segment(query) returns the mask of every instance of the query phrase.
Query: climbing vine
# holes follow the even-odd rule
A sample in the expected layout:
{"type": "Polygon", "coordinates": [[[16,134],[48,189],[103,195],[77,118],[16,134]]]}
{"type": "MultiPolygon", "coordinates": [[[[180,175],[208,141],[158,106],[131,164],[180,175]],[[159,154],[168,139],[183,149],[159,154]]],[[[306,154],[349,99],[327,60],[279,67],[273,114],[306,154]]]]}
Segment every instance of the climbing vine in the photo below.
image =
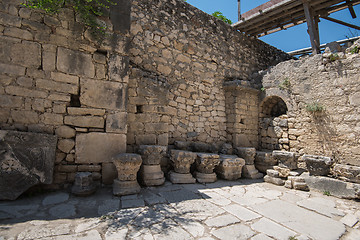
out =
{"type": "Polygon", "coordinates": [[[85,25],[89,27],[93,36],[99,40],[103,38],[106,30],[106,26],[101,25],[97,20],[97,16],[103,16],[106,10],[110,8],[111,5],[115,5],[117,4],[110,0],[27,0],[23,5],[29,8],[36,9],[40,9],[45,11],[46,13],[51,14],[57,13],[60,9],[65,7],[69,7],[74,8],[75,12],[79,14],[81,19],[85,25]]]}

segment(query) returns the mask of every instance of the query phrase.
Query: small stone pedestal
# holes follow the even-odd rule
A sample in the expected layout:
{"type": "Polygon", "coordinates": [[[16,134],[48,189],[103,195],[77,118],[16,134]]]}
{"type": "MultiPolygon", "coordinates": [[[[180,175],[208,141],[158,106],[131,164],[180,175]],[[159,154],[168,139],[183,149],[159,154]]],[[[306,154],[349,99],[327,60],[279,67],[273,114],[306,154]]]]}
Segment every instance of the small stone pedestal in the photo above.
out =
{"type": "Polygon", "coordinates": [[[161,160],[165,155],[167,150],[167,146],[145,145],[141,145],[139,149],[139,153],[141,154],[143,162],[139,173],[141,183],[146,186],[158,186],[164,184],[165,180],[164,174],[160,167],[161,160]]]}
{"type": "Polygon", "coordinates": [[[211,183],[217,181],[217,178],[215,173],[214,172],[214,168],[220,163],[219,156],[218,154],[204,153],[197,153],[196,165],[197,171],[196,173],[195,171],[195,176],[198,182],[201,183],[211,183]]]}
{"type": "Polygon", "coordinates": [[[79,196],[88,196],[92,194],[96,191],[96,187],[93,183],[92,174],[89,172],[77,172],[75,176],[75,181],[74,186],[73,186],[71,191],[74,195],[79,196]]]}
{"type": "Polygon", "coordinates": [[[243,168],[243,177],[246,178],[254,179],[258,179],[263,177],[263,174],[261,173],[256,169],[254,164],[255,160],[256,150],[255,148],[243,147],[239,147],[237,148],[236,149],[237,155],[245,160],[245,165],[243,168]]]}
{"type": "Polygon", "coordinates": [[[169,176],[171,182],[174,183],[194,183],[196,182],[195,178],[193,178],[190,172],[190,170],[191,164],[195,162],[197,155],[197,154],[192,152],[179,150],[171,150],[171,154],[170,159],[173,166],[174,167],[174,171],[170,171],[169,176]]]}
{"type": "Polygon", "coordinates": [[[115,179],[113,185],[113,194],[117,196],[129,195],[139,193],[141,189],[136,179],[137,177],[137,172],[139,171],[142,161],[141,156],[137,154],[122,153],[117,155],[113,157],[113,162],[117,170],[118,174],[118,179],[115,179]]]}
{"type": "Polygon", "coordinates": [[[215,172],[217,173],[220,178],[228,180],[235,180],[241,178],[242,173],[242,169],[245,164],[245,160],[235,155],[220,155],[220,164],[215,168],[215,172]]]}

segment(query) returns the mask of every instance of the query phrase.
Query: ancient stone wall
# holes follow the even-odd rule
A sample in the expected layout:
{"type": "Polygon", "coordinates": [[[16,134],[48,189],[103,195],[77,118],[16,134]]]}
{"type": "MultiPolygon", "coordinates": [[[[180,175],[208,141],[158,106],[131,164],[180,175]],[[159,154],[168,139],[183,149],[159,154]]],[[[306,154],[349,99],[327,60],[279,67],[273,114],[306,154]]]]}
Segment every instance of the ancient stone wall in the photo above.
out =
{"type": "MultiPolygon", "coordinates": [[[[277,63],[285,59],[287,55],[272,47],[258,40],[248,38],[234,30],[230,26],[182,1],[171,1],[157,0],[153,1],[135,0],[132,7],[132,20],[131,33],[133,37],[130,60],[132,70],[129,82],[129,124],[128,145],[150,144],[167,144],[167,135],[170,144],[177,140],[196,141],[219,144],[227,141],[232,142],[234,139],[233,132],[227,132],[226,93],[222,84],[226,81],[247,79],[253,72],[277,63]]],[[[257,120],[251,129],[242,130],[237,128],[246,145],[257,146],[257,120]]],[[[257,113],[255,98],[254,103],[251,110],[257,113]]],[[[247,105],[245,93],[242,97],[243,104],[247,105]]],[[[251,121],[244,114],[243,121],[251,121]]],[[[249,110],[245,106],[244,111],[249,110]]]]}
{"type": "MultiPolygon", "coordinates": [[[[277,137],[284,143],[288,143],[289,151],[305,154],[325,155],[333,158],[339,163],[355,165],[360,166],[359,158],[360,154],[360,120],[359,116],[360,92],[359,80],[360,76],[360,54],[339,54],[338,60],[326,58],[321,55],[283,62],[261,74],[263,85],[262,100],[260,106],[268,99],[275,96],[282,99],[286,103],[287,113],[280,118],[287,119],[288,131],[282,136],[277,137]],[[314,111],[317,105],[318,110],[323,107],[323,111],[314,111]]],[[[266,146],[264,140],[266,132],[260,135],[262,147],[266,146]]],[[[268,112],[273,106],[267,106],[268,112]]]]}
{"type": "Polygon", "coordinates": [[[107,25],[110,30],[105,41],[101,45],[92,37],[89,31],[79,21],[79,17],[70,9],[62,9],[58,14],[48,15],[41,11],[29,9],[21,6],[19,0],[1,0],[0,5],[0,128],[4,130],[13,130],[55,134],[58,138],[54,179],[54,183],[72,182],[77,171],[92,171],[95,178],[100,178],[101,163],[109,161],[112,154],[126,151],[126,108],[128,73],[128,49],[130,22],[130,1],[124,0],[117,0],[118,4],[111,9],[110,16],[101,19],[102,23],[107,25]]]}

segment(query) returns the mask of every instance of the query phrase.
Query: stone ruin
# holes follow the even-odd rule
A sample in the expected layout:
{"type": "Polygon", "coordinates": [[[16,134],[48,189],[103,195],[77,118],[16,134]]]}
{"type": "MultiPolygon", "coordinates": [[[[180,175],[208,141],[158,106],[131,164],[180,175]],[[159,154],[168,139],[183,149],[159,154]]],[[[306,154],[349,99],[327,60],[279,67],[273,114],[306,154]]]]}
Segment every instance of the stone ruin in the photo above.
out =
{"type": "Polygon", "coordinates": [[[159,186],[168,178],[174,183],[213,182],[219,178],[234,180],[243,177],[255,179],[265,176],[264,180],[304,191],[331,176],[329,186],[343,186],[354,199],[359,180],[359,124],[358,111],[360,100],[358,79],[360,66],[359,41],[344,52],[335,53],[329,48],[325,53],[295,60],[283,52],[256,39],[249,38],[221,21],[180,0],[167,1],[163,0],[116,0],[103,22],[108,28],[107,39],[98,43],[70,9],[62,9],[58,14],[48,15],[41,11],[24,8],[19,1],[2,0],[0,12],[0,128],[1,199],[14,199],[31,186],[41,183],[48,188],[73,187],[74,193],[85,194],[94,190],[92,181],[107,185],[114,184],[114,195],[137,193],[140,188],[138,181],[145,186],[159,186]],[[310,175],[303,174],[309,169],[310,175]]]}

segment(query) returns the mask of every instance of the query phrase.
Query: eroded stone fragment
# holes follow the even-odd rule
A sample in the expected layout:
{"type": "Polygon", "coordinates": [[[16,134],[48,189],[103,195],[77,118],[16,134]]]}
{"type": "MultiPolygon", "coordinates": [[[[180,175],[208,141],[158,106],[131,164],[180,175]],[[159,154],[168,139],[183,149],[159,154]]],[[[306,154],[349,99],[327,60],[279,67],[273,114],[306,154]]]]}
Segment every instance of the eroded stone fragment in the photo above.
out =
{"type": "Polygon", "coordinates": [[[213,173],[215,167],[220,163],[219,156],[218,154],[204,153],[197,153],[196,165],[198,172],[210,174],[213,173]]]}
{"type": "Polygon", "coordinates": [[[255,167],[255,165],[244,165],[242,171],[243,169],[243,176],[244,178],[253,179],[259,179],[263,177],[264,175],[258,171],[255,167]]]}
{"type": "Polygon", "coordinates": [[[146,186],[158,186],[164,184],[165,180],[164,174],[161,168],[160,164],[156,164],[158,165],[142,165],[139,172],[140,179],[141,183],[146,186]]]}
{"type": "Polygon", "coordinates": [[[73,187],[72,188],[72,192],[74,195],[81,196],[88,196],[92,194],[96,191],[96,187],[93,182],[92,173],[88,172],[77,172],[75,176],[75,182],[73,187]]]}
{"type": "Polygon", "coordinates": [[[0,200],[14,200],[29,188],[39,183],[48,184],[52,183],[57,141],[57,136],[53,135],[0,130],[0,200]]]}
{"type": "Polygon", "coordinates": [[[341,164],[335,164],[333,168],[334,175],[344,180],[356,183],[360,183],[360,167],[341,164]]]}
{"type": "Polygon", "coordinates": [[[295,156],[295,153],[291,152],[281,151],[273,151],[272,153],[272,157],[274,160],[274,162],[277,161],[279,166],[282,167],[287,168],[291,170],[293,170],[297,169],[297,160],[295,156]]]}
{"type": "Polygon", "coordinates": [[[258,151],[257,150],[255,157],[255,166],[260,172],[265,173],[267,169],[273,169],[273,165],[274,166],[278,164],[278,160],[271,157],[272,152],[258,151]]]}
{"type": "Polygon", "coordinates": [[[217,181],[217,178],[216,173],[209,173],[211,174],[205,173],[195,172],[195,176],[196,180],[200,183],[212,183],[217,181]]]}
{"type": "Polygon", "coordinates": [[[330,157],[311,155],[303,155],[302,157],[306,164],[306,166],[310,174],[310,175],[319,176],[326,176],[330,173],[330,169],[333,164],[334,164],[334,159],[333,161],[330,157]]]}
{"type": "Polygon", "coordinates": [[[236,153],[237,155],[245,160],[245,164],[248,165],[253,165],[255,160],[256,150],[255,148],[243,147],[240,147],[236,148],[236,153]]]}
{"type": "Polygon", "coordinates": [[[235,155],[220,155],[220,163],[215,169],[215,170],[219,177],[220,177],[227,180],[235,180],[241,178],[242,173],[242,169],[245,164],[245,160],[235,155]]]}
{"type": "Polygon", "coordinates": [[[271,183],[276,185],[283,186],[285,184],[285,180],[284,180],[280,178],[271,177],[267,175],[265,176],[264,177],[264,181],[268,183],[271,183]]]}

